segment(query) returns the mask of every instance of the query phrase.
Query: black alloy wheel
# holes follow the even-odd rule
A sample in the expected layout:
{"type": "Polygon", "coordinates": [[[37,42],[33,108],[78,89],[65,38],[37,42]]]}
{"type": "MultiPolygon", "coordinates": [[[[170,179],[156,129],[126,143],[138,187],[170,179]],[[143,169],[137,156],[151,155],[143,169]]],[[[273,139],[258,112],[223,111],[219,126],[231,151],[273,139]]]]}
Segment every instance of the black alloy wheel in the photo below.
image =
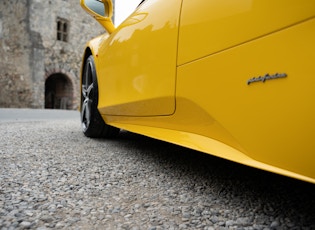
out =
{"type": "Polygon", "coordinates": [[[106,124],[100,114],[97,108],[98,104],[98,87],[94,61],[92,54],[86,59],[83,71],[81,85],[82,86],[81,91],[81,120],[82,130],[85,136],[90,137],[105,137],[109,138],[117,136],[119,129],[106,124]]]}

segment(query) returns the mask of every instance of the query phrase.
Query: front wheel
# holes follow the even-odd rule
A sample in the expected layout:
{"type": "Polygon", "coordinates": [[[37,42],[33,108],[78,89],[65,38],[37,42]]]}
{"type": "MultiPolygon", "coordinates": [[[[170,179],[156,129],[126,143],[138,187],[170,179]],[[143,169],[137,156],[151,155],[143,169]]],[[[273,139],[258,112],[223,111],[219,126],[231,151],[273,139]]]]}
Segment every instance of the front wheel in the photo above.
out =
{"type": "Polygon", "coordinates": [[[107,125],[104,121],[99,112],[97,108],[98,102],[98,87],[94,61],[92,54],[86,60],[84,66],[81,83],[81,120],[82,130],[85,136],[90,137],[105,137],[109,138],[117,135],[119,131],[117,128],[107,125]]]}

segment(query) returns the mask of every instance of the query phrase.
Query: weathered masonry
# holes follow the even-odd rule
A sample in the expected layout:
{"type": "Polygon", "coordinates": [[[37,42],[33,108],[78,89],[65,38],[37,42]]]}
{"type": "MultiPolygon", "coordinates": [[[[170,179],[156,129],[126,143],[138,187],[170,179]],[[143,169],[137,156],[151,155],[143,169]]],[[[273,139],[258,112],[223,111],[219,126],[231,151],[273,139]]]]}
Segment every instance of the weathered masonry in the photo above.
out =
{"type": "Polygon", "coordinates": [[[63,109],[78,109],[80,97],[79,92],[81,60],[83,54],[84,44],[90,39],[104,32],[103,28],[80,8],[79,0],[0,0],[0,107],[15,107],[63,109]]]}

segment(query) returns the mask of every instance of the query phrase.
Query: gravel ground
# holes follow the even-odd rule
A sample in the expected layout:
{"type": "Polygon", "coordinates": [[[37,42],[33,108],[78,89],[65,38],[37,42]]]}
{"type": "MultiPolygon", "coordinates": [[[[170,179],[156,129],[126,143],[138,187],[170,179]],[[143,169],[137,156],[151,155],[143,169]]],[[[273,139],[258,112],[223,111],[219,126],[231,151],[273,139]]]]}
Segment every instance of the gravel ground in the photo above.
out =
{"type": "Polygon", "coordinates": [[[116,140],[92,139],[84,137],[80,129],[79,120],[50,120],[0,123],[0,229],[146,229],[150,230],[161,229],[315,229],[315,185],[287,178],[236,164],[194,151],[123,131],[116,140]]]}

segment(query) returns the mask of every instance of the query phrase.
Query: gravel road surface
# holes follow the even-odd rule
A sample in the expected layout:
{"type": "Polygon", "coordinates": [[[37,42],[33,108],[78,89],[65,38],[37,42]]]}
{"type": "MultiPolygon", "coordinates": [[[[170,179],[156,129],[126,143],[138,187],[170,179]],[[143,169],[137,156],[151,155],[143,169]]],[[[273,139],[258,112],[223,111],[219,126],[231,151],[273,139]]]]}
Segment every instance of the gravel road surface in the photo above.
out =
{"type": "Polygon", "coordinates": [[[78,112],[30,110],[0,110],[0,229],[134,229],[144,229],[148,230],[165,229],[315,229],[315,185],[303,182],[247,167],[174,145],[127,132],[121,132],[118,138],[111,140],[86,138],[81,132],[78,112]],[[30,114],[24,119],[19,114],[26,114],[26,111],[30,114]]]}

